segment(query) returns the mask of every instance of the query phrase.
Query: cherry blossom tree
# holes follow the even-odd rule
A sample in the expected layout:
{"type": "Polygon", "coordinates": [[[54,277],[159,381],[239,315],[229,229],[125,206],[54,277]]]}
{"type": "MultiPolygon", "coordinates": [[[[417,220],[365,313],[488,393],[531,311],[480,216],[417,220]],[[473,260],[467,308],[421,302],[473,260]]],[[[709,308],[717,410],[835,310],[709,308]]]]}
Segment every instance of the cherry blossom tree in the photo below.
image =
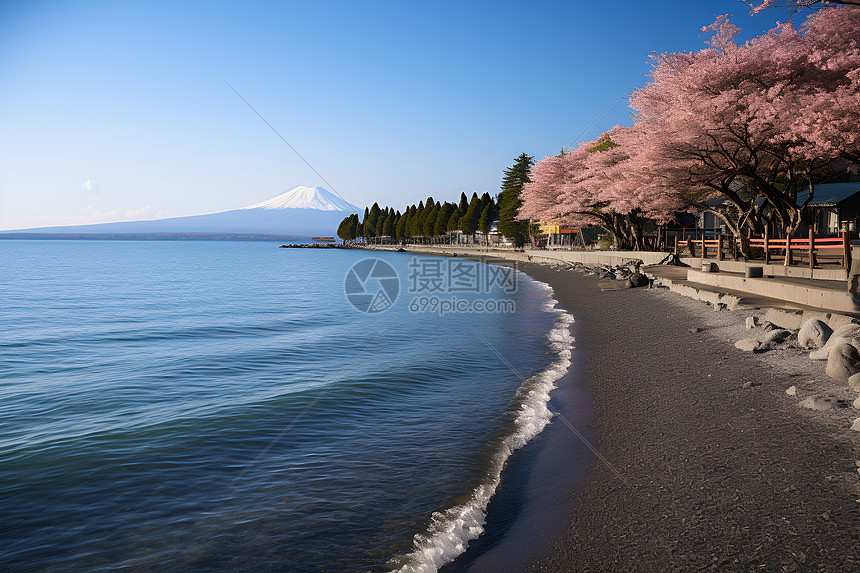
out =
{"type": "Polygon", "coordinates": [[[524,185],[522,193],[523,204],[519,211],[519,217],[543,220],[553,220],[573,226],[596,224],[606,229],[612,236],[615,248],[639,250],[644,249],[643,222],[647,219],[665,221],[684,204],[673,191],[654,184],[644,185],[647,174],[640,171],[634,159],[636,136],[632,127],[617,127],[594,141],[581,144],[570,153],[541,160],[532,169],[531,182],[524,185]]]}
{"type": "Polygon", "coordinates": [[[756,6],[753,2],[748,2],[753,9],[752,12],[757,13],[771,7],[782,7],[813,8],[824,7],[833,4],[860,6],[860,0],[765,0],[756,6]]]}
{"type": "Polygon", "coordinates": [[[599,140],[582,144],[568,155],[546,158],[534,166],[531,184],[525,185],[519,217],[558,220],[570,224],[597,223],[610,230],[619,247],[641,248],[641,218],[664,220],[679,209],[692,208],[717,214],[741,241],[741,249],[747,256],[746,231],[761,233],[768,222],[785,236],[791,236],[799,226],[805,203],[797,203],[802,191],[807,189],[806,202],[812,199],[817,184],[833,176],[835,165],[852,166],[860,165],[860,10],[842,7],[816,11],[798,31],[790,22],[739,46],[734,40],[739,30],[724,16],[705,29],[714,32],[707,48],[695,53],[655,54],[651,80],[629,98],[635,114],[632,127],[616,127],[599,140]],[[705,201],[712,198],[724,199],[724,206],[705,201]]]}
{"type": "Polygon", "coordinates": [[[858,160],[857,124],[860,119],[860,45],[860,10],[833,8],[814,13],[800,32],[788,23],[740,46],[733,41],[738,29],[724,16],[708,28],[714,32],[709,48],[696,53],[656,54],[651,82],[631,96],[631,107],[636,111],[634,124],[642,143],[637,155],[665,184],[688,186],[692,196],[723,196],[731,206],[718,213],[742,241],[745,227],[758,232],[769,217],[787,237],[796,231],[804,205],[796,203],[799,192],[831,176],[834,159],[858,160]]]}

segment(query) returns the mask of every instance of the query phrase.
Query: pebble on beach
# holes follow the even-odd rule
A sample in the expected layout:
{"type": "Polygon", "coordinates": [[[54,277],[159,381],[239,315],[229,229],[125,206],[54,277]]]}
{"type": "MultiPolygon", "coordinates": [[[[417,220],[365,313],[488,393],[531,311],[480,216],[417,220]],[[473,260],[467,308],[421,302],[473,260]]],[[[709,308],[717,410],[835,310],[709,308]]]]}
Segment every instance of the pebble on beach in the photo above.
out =
{"type": "Polygon", "coordinates": [[[785,393],[790,396],[795,396],[797,391],[796,386],[791,386],[787,389],[786,389],[785,393]]]}
{"type": "Polygon", "coordinates": [[[829,397],[809,396],[798,403],[798,406],[809,409],[819,411],[826,411],[831,409],[833,400],[829,397]]]}
{"type": "Polygon", "coordinates": [[[856,418],[858,419],[855,419],[851,427],[851,430],[858,431],[860,431],[860,418],[856,418]]]}
{"type": "Polygon", "coordinates": [[[760,347],[761,343],[755,339],[749,338],[740,340],[735,343],[735,347],[743,351],[750,352],[754,352],[760,347]]]}

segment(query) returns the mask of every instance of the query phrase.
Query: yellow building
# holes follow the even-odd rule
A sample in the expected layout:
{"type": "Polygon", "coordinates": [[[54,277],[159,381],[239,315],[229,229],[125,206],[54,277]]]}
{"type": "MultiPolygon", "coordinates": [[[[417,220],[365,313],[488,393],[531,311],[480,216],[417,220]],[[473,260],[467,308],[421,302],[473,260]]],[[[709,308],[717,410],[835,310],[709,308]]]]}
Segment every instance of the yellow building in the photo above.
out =
{"type": "Polygon", "coordinates": [[[537,222],[538,228],[538,234],[544,235],[561,234],[575,234],[579,230],[564,226],[556,222],[539,221],[537,222]]]}
{"type": "Polygon", "coordinates": [[[574,235],[578,233],[578,229],[567,227],[557,222],[549,221],[538,221],[536,224],[538,228],[538,236],[545,237],[548,246],[568,246],[572,244],[574,235]]]}

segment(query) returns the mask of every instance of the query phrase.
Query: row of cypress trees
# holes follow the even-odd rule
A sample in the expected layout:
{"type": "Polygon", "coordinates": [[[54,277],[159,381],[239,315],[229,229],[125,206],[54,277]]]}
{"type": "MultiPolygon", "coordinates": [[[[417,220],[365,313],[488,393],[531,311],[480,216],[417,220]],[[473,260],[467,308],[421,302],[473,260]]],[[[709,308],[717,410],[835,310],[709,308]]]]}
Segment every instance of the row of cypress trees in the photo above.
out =
{"type": "Polygon", "coordinates": [[[403,213],[387,206],[381,209],[377,202],[369,209],[365,209],[364,217],[360,220],[358,214],[349,215],[340,224],[337,231],[338,236],[344,241],[352,241],[363,240],[370,243],[373,238],[387,236],[397,241],[408,239],[429,238],[442,236],[451,231],[459,230],[470,236],[478,231],[487,233],[498,214],[498,206],[494,198],[486,192],[480,197],[474,192],[470,200],[462,192],[459,203],[447,202],[437,202],[431,197],[407,208],[403,213]]]}
{"type": "Polygon", "coordinates": [[[339,225],[336,235],[346,242],[372,242],[375,238],[387,236],[398,242],[409,239],[420,240],[443,236],[449,232],[458,230],[467,235],[472,235],[479,231],[487,234],[494,220],[499,219],[499,231],[504,235],[515,239],[520,246],[528,234],[528,222],[516,220],[517,210],[521,204],[520,193],[523,185],[529,181],[529,172],[534,162],[532,157],[524,153],[516,158],[514,165],[505,170],[500,192],[497,199],[486,193],[479,197],[475,192],[470,199],[462,192],[459,203],[447,202],[437,202],[431,197],[407,208],[403,213],[387,206],[381,209],[377,202],[370,208],[365,208],[363,219],[357,214],[348,215],[339,225]]]}

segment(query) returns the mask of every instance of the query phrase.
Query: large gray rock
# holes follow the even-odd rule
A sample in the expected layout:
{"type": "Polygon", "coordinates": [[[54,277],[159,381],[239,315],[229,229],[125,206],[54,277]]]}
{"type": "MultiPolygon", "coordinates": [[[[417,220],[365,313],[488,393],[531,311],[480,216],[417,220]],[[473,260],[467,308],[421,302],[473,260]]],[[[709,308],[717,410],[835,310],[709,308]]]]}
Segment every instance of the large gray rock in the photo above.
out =
{"type": "Polygon", "coordinates": [[[823,347],[810,353],[809,357],[814,360],[825,360],[829,358],[830,351],[836,344],[843,343],[848,343],[854,345],[855,347],[860,346],[860,325],[851,324],[836,328],[823,347]]]}
{"type": "Polygon", "coordinates": [[[745,325],[746,329],[751,330],[755,328],[758,324],[758,318],[754,316],[748,316],[745,321],[745,325]]]}
{"type": "Polygon", "coordinates": [[[641,287],[649,285],[649,280],[647,276],[641,273],[635,272],[630,275],[629,279],[634,287],[641,287]]]}
{"type": "Polygon", "coordinates": [[[810,319],[803,324],[798,334],[798,343],[801,347],[808,348],[820,348],[824,346],[834,332],[824,321],[816,319],[810,319]]]}
{"type": "Polygon", "coordinates": [[[787,330],[781,329],[776,329],[768,332],[765,336],[763,340],[763,344],[778,344],[783,342],[791,336],[791,332],[787,330]]]}
{"type": "MultiPolygon", "coordinates": [[[[848,380],[848,384],[851,389],[852,390],[860,392],[860,373],[851,375],[848,380]]],[[[856,405],[856,400],[855,403],[856,405]]]]}
{"type": "Polygon", "coordinates": [[[847,342],[839,342],[830,349],[827,363],[826,374],[830,377],[838,381],[847,382],[851,376],[860,371],[860,354],[855,347],[847,342]]]}

